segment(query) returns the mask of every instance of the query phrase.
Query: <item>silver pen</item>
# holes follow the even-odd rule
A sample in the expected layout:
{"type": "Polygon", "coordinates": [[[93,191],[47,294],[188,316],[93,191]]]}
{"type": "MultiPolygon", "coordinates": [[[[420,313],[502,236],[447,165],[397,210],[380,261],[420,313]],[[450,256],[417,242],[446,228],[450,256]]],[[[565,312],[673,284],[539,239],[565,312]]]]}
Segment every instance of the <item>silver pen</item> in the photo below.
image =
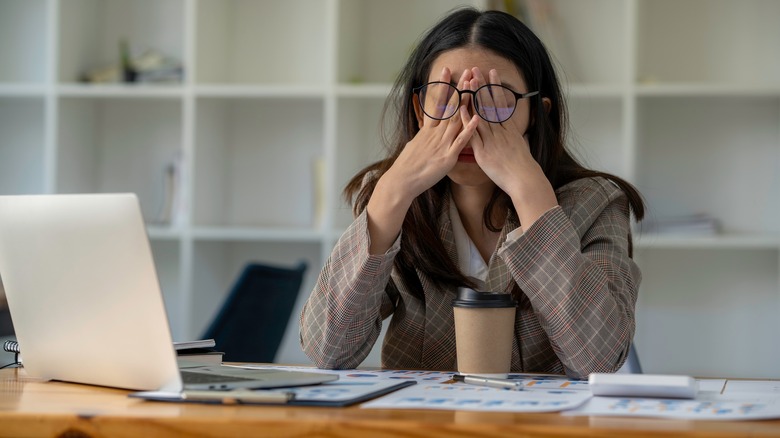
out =
{"type": "Polygon", "coordinates": [[[507,379],[468,375],[463,375],[457,374],[453,376],[453,380],[457,381],[461,381],[467,384],[504,389],[520,391],[524,390],[522,382],[507,379]]]}

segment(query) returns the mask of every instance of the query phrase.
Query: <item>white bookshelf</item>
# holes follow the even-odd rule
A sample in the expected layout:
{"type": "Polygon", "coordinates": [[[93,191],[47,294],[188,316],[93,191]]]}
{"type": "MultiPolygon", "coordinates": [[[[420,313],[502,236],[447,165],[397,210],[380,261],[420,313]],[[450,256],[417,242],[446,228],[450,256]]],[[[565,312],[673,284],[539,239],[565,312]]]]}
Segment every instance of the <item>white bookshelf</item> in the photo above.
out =
{"type": "MultiPolygon", "coordinates": [[[[297,306],[301,307],[336,239],[352,218],[339,193],[354,172],[381,156],[379,119],[389,87],[421,32],[462,0],[0,0],[0,169],[0,194],[131,191],[138,193],[147,219],[154,221],[163,203],[165,167],[181,156],[180,192],[182,207],[173,224],[148,226],[175,339],[193,338],[203,330],[243,265],[252,260],[289,266],[303,259],[310,265],[297,306]],[[85,71],[117,61],[119,39],[127,38],[134,52],[151,47],[182,61],[186,75],[182,83],[158,85],[85,85],[78,80],[85,71]]],[[[650,219],[701,212],[717,217],[724,231],[714,237],[639,235],[635,253],[644,273],[638,308],[636,341],[645,371],[719,376],[780,377],[780,346],[773,334],[780,332],[780,152],[780,29],[780,2],[756,0],[552,0],[559,31],[547,39],[564,74],[571,113],[573,150],[589,165],[621,175],[636,184],[648,200],[650,219]]],[[[292,318],[278,360],[290,363],[307,363],[297,344],[298,316],[292,318]]],[[[378,365],[379,342],[366,364],[378,365]]],[[[468,4],[485,7],[487,0],[474,0],[468,4]]]]}

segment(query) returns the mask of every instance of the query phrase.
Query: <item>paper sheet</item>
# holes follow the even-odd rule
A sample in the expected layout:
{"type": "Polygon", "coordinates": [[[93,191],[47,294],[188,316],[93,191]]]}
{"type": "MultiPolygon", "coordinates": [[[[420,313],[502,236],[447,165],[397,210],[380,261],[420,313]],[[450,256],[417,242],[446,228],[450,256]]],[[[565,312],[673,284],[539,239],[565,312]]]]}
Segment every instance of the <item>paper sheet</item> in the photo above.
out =
{"type": "Polygon", "coordinates": [[[758,394],[780,396],[780,381],[756,380],[728,380],[725,386],[723,393],[725,395],[758,394]]]}
{"type": "MultiPolygon", "coordinates": [[[[587,381],[571,379],[557,375],[509,374],[510,379],[523,382],[524,391],[513,391],[451,382],[452,372],[393,370],[318,370],[314,368],[304,368],[309,372],[339,373],[341,382],[416,380],[417,384],[362,404],[362,408],[399,408],[512,412],[547,412],[564,411],[563,415],[656,417],[679,419],[702,420],[751,420],[780,418],[780,381],[750,380],[699,379],[699,394],[695,400],[603,397],[592,397],[587,381]]],[[[302,370],[302,367],[269,366],[281,369],[302,370]]]]}
{"type": "Polygon", "coordinates": [[[417,385],[402,389],[393,393],[363,404],[362,408],[399,408],[484,411],[499,412],[555,412],[575,408],[591,398],[590,391],[571,389],[553,389],[537,388],[518,391],[477,386],[462,383],[446,384],[417,383],[417,385]]]}
{"type": "Polygon", "coordinates": [[[780,400],[771,398],[748,400],[737,400],[721,395],[693,400],[651,399],[607,397],[593,397],[588,402],[577,408],[563,413],[563,415],[579,415],[596,416],[600,415],[619,416],[659,417],[665,418],[693,420],[751,420],[780,418],[780,400]]]}

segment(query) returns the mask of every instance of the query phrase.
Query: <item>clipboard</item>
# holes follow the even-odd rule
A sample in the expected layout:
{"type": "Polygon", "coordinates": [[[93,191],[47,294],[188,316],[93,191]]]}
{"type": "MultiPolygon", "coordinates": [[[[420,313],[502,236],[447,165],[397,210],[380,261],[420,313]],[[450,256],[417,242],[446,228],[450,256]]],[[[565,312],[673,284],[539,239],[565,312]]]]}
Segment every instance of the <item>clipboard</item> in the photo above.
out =
{"type": "Polygon", "coordinates": [[[178,393],[155,391],[134,392],[128,396],[150,401],[211,404],[224,405],[277,405],[300,406],[333,407],[345,407],[364,402],[415,384],[415,380],[393,381],[382,380],[374,381],[350,381],[338,380],[317,385],[263,390],[249,390],[245,389],[228,391],[185,391],[178,393]]]}

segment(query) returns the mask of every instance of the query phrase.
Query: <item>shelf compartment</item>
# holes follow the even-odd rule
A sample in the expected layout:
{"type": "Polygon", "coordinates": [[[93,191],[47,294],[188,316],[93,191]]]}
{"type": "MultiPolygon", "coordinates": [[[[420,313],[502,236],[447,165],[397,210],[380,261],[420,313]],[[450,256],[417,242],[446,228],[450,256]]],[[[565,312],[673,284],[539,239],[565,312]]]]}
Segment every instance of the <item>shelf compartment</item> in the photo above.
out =
{"type": "Polygon", "coordinates": [[[172,58],[184,65],[184,0],[62,0],[59,8],[60,14],[59,56],[58,77],[60,83],[69,83],[80,82],[85,73],[91,70],[120,65],[119,43],[124,37],[129,45],[132,56],[138,56],[149,49],[172,58]]]}
{"type": "Polygon", "coordinates": [[[254,262],[286,267],[296,266],[302,259],[308,265],[296,304],[277,358],[288,363],[308,363],[309,361],[300,349],[297,339],[299,330],[298,316],[303,305],[313,287],[324,262],[321,258],[321,248],[320,244],[297,242],[264,242],[202,241],[196,240],[193,251],[194,265],[199,268],[193,272],[192,295],[192,327],[190,331],[191,339],[200,336],[213,318],[242,270],[247,263],[254,262]]]}
{"type": "Polygon", "coordinates": [[[182,151],[182,127],[181,102],[164,99],[149,99],[73,98],[59,98],[59,114],[57,168],[57,193],[132,192],[138,195],[145,219],[150,222],[158,222],[169,192],[166,177],[167,167],[180,159],[182,151]]]}
{"type": "Polygon", "coordinates": [[[638,104],[639,116],[637,162],[637,185],[647,200],[649,208],[647,218],[660,220],[698,213],[708,214],[719,220],[723,233],[752,234],[780,234],[780,198],[776,195],[780,190],[780,145],[777,123],[780,118],[780,105],[777,98],[723,98],[717,97],[681,98],[641,98],[638,104]]]}
{"type": "Polygon", "coordinates": [[[169,321],[173,334],[174,339],[185,339],[185,334],[183,330],[183,323],[186,319],[184,312],[185,307],[181,305],[183,299],[180,274],[181,270],[181,266],[180,246],[178,241],[172,240],[152,240],[151,245],[155,266],[163,297],[169,321]]]}
{"type": "Polygon", "coordinates": [[[45,148],[45,101],[41,98],[9,97],[0,97],[0,130],[3,134],[0,140],[0,194],[6,195],[43,193],[46,188],[46,166],[47,162],[45,148]]]}
{"type": "Polygon", "coordinates": [[[49,53],[47,41],[49,33],[49,15],[46,0],[27,0],[23,1],[0,1],[0,58],[0,84],[4,83],[17,84],[44,83],[47,79],[49,64],[47,58],[49,53]]]}
{"type": "Polygon", "coordinates": [[[196,82],[200,84],[325,84],[328,79],[327,71],[329,51],[327,33],[328,2],[317,0],[274,0],[264,1],[242,0],[208,1],[199,0],[197,4],[196,65],[196,82]]]}
{"type": "Polygon", "coordinates": [[[601,86],[609,85],[614,86],[626,83],[628,75],[629,34],[627,2],[620,0],[552,0],[543,2],[528,2],[535,4],[536,13],[529,13],[525,21],[543,41],[551,54],[563,82],[601,86]]]}
{"type": "Polygon", "coordinates": [[[206,227],[268,228],[311,230],[317,227],[315,215],[315,185],[320,184],[315,176],[316,163],[323,155],[323,121],[324,103],[323,99],[293,98],[246,99],[242,98],[200,98],[197,100],[194,190],[198,195],[192,202],[194,225],[206,227]]]}
{"type": "Polygon", "coordinates": [[[634,340],[645,372],[656,374],[685,374],[707,377],[729,376],[751,378],[780,378],[780,349],[775,336],[780,330],[777,310],[780,303],[778,277],[778,250],[758,249],[750,251],[726,249],[715,251],[703,249],[640,249],[635,256],[644,273],[637,308],[637,332],[634,340]]]}
{"type": "Polygon", "coordinates": [[[780,14],[780,2],[757,0],[747,0],[736,2],[729,0],[641,0],[639,4],[638,45],[638,83],[726,83],[741,86],[747,84],[760,84],[778,86],[780,81],[780,58],[772,53],[777,53],[777,43],[780,39],[780,28],[777,24],[777,18],[780,14]]]}
{"type": "Polygon", "coordinates": [[[356,84],[375,83],[386,84],[393,83],[414,47],[415,43],[420,36],[448,11],[464,3],[479,4],[480,2],[466,2],[454,0],[423,1],[409,0],[400,0],[392,2],[381,0],[343,0],[339,2],[338,27],[338,63],[337,82],[344,84],[356,84]]]}
{"type": "MultiPolygon", "coordinates": [[[[345,228],[354,220],[351,207],[342,196],[343,190],[349,180],[360,170],[366,166],[381,159],[386,155],[381,136],[380,127],[384,97],[351,97],[337,100],[338,125],[337,129],[336,154],[339,158],[334,162],[335,184],[334,201],[332,205],[334,209],[334,223],[336,228],[345,228]]],[[[394,128],[389,125],[385,127],[388,131],[394,128]]]]}
{"type": "Polygon", "coordinates": [[[582,164],[589,168],[610,173],[625,178],[630,178],[630,172],[623,134],[625,123],[622,98],[594,98],[577,96],[568,99],[571,128],[568,141],[570,151],[582,164]]]}

